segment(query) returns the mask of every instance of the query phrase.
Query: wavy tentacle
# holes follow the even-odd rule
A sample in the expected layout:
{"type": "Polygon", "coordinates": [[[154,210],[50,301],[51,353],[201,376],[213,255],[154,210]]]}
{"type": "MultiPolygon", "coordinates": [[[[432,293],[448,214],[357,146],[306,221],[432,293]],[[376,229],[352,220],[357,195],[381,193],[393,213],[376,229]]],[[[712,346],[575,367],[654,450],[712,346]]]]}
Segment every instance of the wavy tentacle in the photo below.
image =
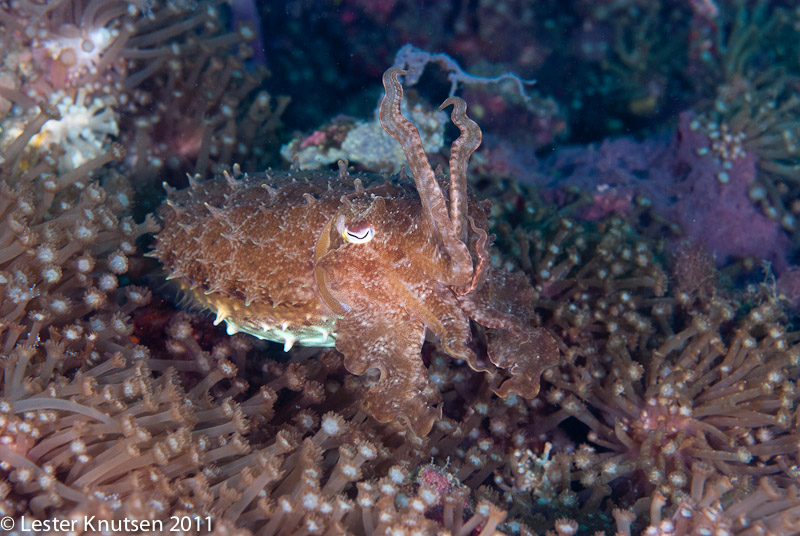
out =
{"type": "Polygon", "coordinates": [[[381,124],[388,134],[401,144],[408,162],[419,193],[425,216],[430,222],[450,257],[450,285],[461,286],[469,284],[472,278],[472,260],[466,244],[454,231],[454,226],[448,214],[445,199],[428,160],[418,131],[414,125],[402,115],[400,107],[403,95],[403,89],[397,77],[408,72],[395,67],[387,70],[383,76],[385,95],[380,105],[379,116],[381,124]]]}
{"type": "Polygon", "coordinates": [[[473,218],[468,216],[468,221],[473,232],[477,237],[474,247],[478,262],[477,266],[474,271],[472,280],[469,286],[462,290],[455,291],[458,296],[468,295],[477,292],[484,283],[489,270],[491,267],[491,256],[488,248],[489,242],[489,237],[487,232],[476,224],[473,218]]]}
{"type": "Polygon", "coordinates": [[[467,172],[469,159],[474,151],[480,146],[482,139],[482,133],[478,125],[466,115],[467,105],[463,99],[451,96],[442,103],[438,110],[442,110],[453,104],[451,119],[460,131],[460,136],[452,143],[449,164],[450,162],[450,216],[455,234],[466,244],[468,234],[467,225],[467,172]]]}

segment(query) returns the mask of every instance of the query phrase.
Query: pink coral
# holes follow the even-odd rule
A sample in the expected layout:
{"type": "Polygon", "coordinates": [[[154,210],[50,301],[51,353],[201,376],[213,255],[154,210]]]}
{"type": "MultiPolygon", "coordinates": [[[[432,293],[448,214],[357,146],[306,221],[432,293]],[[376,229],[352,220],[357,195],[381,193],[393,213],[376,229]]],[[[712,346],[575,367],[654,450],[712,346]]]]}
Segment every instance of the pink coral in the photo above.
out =
{"type": "Polygon", "coordinates": [[[594,220],[612,213],[630,214],[636,205],[652,207],[654,213],[667,219],[683,237],[704,245],[716,258],[719,266],[733,259],[751,257],[770,261],[778,273],[786,269],[790,240],[780,224],[764,215],[753,202],[751,188],[756,176],[757,156],[742,149],[740,140],[717,125],[705,123],[691,112],[681,114],[678,127],[671,139],[656,135],[643,141],[626,138],[606,140],[598,147],[562,149],[553,157],[540,164],[538,170],[529,175],[533,181],[551,187],[550,197],[565,199],[561,193],[577,188],[586,193],[589,202],[577,211],[583,219],[594,220]]]}
{"type": "Polygon", "coordinates": [[[718,256],[718,262],[724,263],[732,257],[754,257],[771,261],[780,272],[787,266],[786,253],[790,246],[789,238],[778,223],[765,216],[750,200],[749,187],[756,177],[757,156],[752,151],[726,158],[730,151],[716,143],[714,130],[706,131],[692,113],[683,113],[680,118],[679,127],[673,143],[673,151],[665,166],[674,172],[670,200],[661,199],[664,213],[682,227],[688,238],[703,243],[718,256]]]}
{"type": "Polygon", "coordinates": [[[303,140],[300,144],[300,149],[305,148],[309,146],[319,145],[323,143],[326,139],[328,135],[323,131],[319,130],[314,132],[303,140]]]}

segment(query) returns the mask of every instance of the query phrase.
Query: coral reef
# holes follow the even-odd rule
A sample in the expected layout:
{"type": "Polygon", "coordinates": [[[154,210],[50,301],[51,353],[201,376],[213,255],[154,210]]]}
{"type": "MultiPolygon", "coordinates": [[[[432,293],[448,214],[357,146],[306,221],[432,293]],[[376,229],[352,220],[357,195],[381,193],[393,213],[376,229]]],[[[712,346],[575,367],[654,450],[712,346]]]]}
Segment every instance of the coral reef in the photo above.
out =
{"type": "MultiPolygon", "coordinates": [[[[408,0],[238,1],[0,0],[0,531],[5,534],[128,533],[245,536],[259,534],[641,536],[800,536],[800,415],[797,382],[800,377],[797,109],[800,12],[791,1],[642,0],[413,2],[408,0]],[[230,248],[236,233],[212,236],[212,222],[254,178],[296,176],[292,196],[309,218],[326,195],[341,204],[337,170],[287,171],[277,152],[292,135],[290,161],[351,160],[340,173],[364,194],[351,196],[349,218],[325,237],[319,254],[351,252],[318,267],[347,276],[326,287],[330,304],[345,303],[372,322],[381,308],[362,297],[374,271],[352,271],[381,242],[359,210],[410,178],[360,174],[410,168],[434,179],[436,227],[452,247],[424,250],[428,259],[468,260],[443,289],[454,294],[475,283],[476,297],[459,319],[480,312],[484,318],[439,329],[403,321],[411,307],[397,307],[384,332],[415,343],[409,359],[387,361],[397,372],[424,371],[424,393],[396,390],[401,401],[430,395],[436,410],[416,435],[402,419],[380,412],[393,404],[371,357],[353,365],[361,331],[350,329],[343,348],[284,347],[241,333],[229,334],[195,304],[216,294],[178,292],[149,253],[160,226],[152,214],[173,187],[164,221],[192,248],[180,211],[204,213],[209,240],[230,248]],[[395,115],[388,125],[416,155],[407,157],[370,117],[379,96],[379,76],[392,64],[418,69],[404,80],[411,106],[402,113],[428,122],[431,144],[408,143],[410,128],[395,115]],[[527,320],[526,329],[551,334],[561,359],[546,370],[526,368],[536,350],[486,319],[489,310],[527,320]],[[484,144],[472,154],[475,131],[457,110],[455,127],[430,105],[456,92],[484,132],[484,144]],[[216,189],[219,205],[198,194],[216,189]],[[454,339],[467,358],[453,358],[454,339]]],[[[193,278],[233,283],[227,264],[191,265],[193,278]]],[[[274,221],[256,235],[272,241],[299,234],[297,227],[274,221]]],[[[418,208],[399,212],[411,223],[421,212],[415,186],[401,190],[418,208]]],[[[240,205],[253,224],[267,207],[240,205]]],[[[266,197],[278,194],[256,180],[251,185],[266,197]]],[[[265,271],[271,264],[253,254],[252,265],[265,271]]],[[[403,232],[391,243],[409,252],[403,232]]]]}
{"type": "Polygon", "coordinates": [[[680,114],[677,129],[670,139],[659,136],[640,141],[627,138],[608,140],[596,147],[563,149],[530,171],[530,180],[555,190],[554,198],[563,204],[571,199],[564,191],[579,189],[586,201],[574,210],[575,217],[591,221],[613,214],[641,217],[643,211],[655,216],[659,223],[654,232],[661,234],[666,229],[674,243],[687,240],[703,245],[714,255],[719,266],[748,257],[770,261],[779,274],[786,269],[792,254],[791,240],[782,224],[762,212],[753,200],[760,175],[757,154],[746,151],[729,134],[709,133],[700,119],[690,112],[680,114]]]}
{"type": "MultiPolygon", "coordinates": [[[[366,121],[341,116],[333,118],[330,122],[317,128],[314,132],[295,138],[281,148],[281,156],[299,170],[312,170],[324,168],[343,160],[353,163],[369,170],[387,173],[397,173],[407,162],[404,152],[394,139],[385,132],[378,119],[378,109],[376,108],[374,120],[366,121]]],[[[408,104],[406,99],[402,104],[402,111],[419,131],[425,152],[431,154],[439,152],[444,144],[444,130],[446,122],[446,115],[423,102],[408,104]]]]}

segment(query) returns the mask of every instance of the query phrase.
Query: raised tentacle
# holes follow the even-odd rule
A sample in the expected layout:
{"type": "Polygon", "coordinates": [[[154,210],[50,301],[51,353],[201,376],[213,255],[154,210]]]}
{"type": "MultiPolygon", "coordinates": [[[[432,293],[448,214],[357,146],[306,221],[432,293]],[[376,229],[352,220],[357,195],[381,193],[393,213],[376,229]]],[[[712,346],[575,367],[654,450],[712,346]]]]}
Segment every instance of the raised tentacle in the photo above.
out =
{"type": "Polygon", "coordinates": [[[397,77],[408,72],[395,67],[387,70],[383,76],[385,95],[380,105],[379,116],[381,124],[388,134],[392,136],[402,146],[419,193],[424,215],[430,222],[450,257],[450,280],[446,283],[456,286],[468,285],[472,278],[472,260],[466,244],[454,231],[453,223],[448,215],[446,202],[426,155],[418,130],[409,120],[402,116],[401,105],[403,89],[397,77]]]}
{"type": "Polygon", "coordinates": [[[467,213],[467,172],[469,159],[474,151],[480,146],[482,139],[482,133],[478,125],[466,115],[467,104],[463,99],[451,96],[444,101],[438,109],[442,110],[452,104],[451,120],[460,129],[460,136],[452,143],[450,157],[450,188],[449,192],[450,202],[450,218],[456,235],[466,244],[468,234],[466,217],[467,213]]]}
{"type": "Polygon", "coordinates": [[[491,266],[491,256],[488,247],[489,241],[489,237],[487,232],[476,224],[473,218],[468,216],[468,220],[473,233],[478,236],[474,247],[478,262],[477,267],[475,267],[472,280],[469,286],[464,289],[457,290],[456,294],[460,296],[472,294],[480,289],[481,285],[485,282],[487,273],[491,266]]]}

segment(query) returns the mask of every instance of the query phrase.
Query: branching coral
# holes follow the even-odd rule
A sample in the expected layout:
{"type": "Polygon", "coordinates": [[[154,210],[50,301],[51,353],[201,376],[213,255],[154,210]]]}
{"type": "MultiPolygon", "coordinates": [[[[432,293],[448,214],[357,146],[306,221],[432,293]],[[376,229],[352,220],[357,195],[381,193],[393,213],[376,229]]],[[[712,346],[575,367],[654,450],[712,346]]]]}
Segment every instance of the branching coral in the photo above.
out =
{"type": "Polygon", "coordinates": [[[629,223],[619,217],[610,217],[593,224],[571,220],[542,202],[540,194],[534,189],[501,182],[487,186],[499,200],[493,207],[492,216],[496,220],[497,246],[493,259],[495,263],[511,263],[525,273],[535,288],[534,304],[548,312],[552,325],[567,346],[572,343],[593,346],[599,334],[612,334],[619,329],[631,330],[628,346],[645,345],[655,330],[648,317],[649,309],[660,302],[667,291],[668,280],[658,258],[663,252],[648,240],[638,234],[629,223]]]}
{"type": "Polygon", "coordinates": [[[177,177],[187,172],[203,174],[229,168],[233,161],[249,169],[260,169],[266,166],[277,147],[276,132],[280,126],[280,117],[290,100],[286,97],[272,98],[261,86],[267,74],[262,68],[249,72],[241,57],[225,56],[212,45],[201,45],[198,55],[168,59],[160,76],[151,77],[133,91],[130,101],[124,108],[130,112],[123,119],[122,127],[128,134],[125,139],[135,157],[132,172],[135,177],[146,179],[152,176],[154,170],[164,170],[177,177]]]}
{"type": "MultiPolygon", "coordinates": [[[[769,72],[753,81],[745,88],[735,89],[729,94],[719,95],[715,101],[713,110],[708,111],[702,121],[698,121],[698,128],[703,128],[712,141],[709,155],[720,159],[724,169],[732,169],[737,159],[742,158],[749,152],[754,152],[759,175],[749,186],[749,199],[758,204],[768,217],[779,222],[790,234],[796,231],[796,219],[800,213],[800,205],[796,201],[800,192],[796,177],[800,152],[796,141],[800,135],[800,127],[793,118],[800,107],[796,94],[800,81],[779,72],[769,72]]],[[[721,182],[726,182],[727,173],[723,170],[718,177],[721,182]]]]}
{"type": "MultiPolygon", "coordinates": [[[[0,350],[2,357],[2,435],[3,511],[12,517],[27,513],[38,515],[84,495],[72,487],[67,473],[78,465],[92,474],[87,455],[95,453],[82,440],[106,433],[85,425],[93,421],[110,431],[122,427],[98,407],[104,394],[93,390],[99,376],[126,367],[126,357],[137,354],[129,338],[133,330],[129,314],[149,301],[149,289],[124,285],[138,253],[136,242],[140,236],[158,229],[151,217],[139,225],[127,214],[131,207],[129,183],[107,166],[125,156],[122,148],[115,144],[77,167],[59,171],[58,148],[29,153],[25,148],[50,117],[43,112],[28,123],[2,154],[4,165],[0,174],[0,217],[4,221],[0,238],[0,350]],[[102,175],[106,188],[98,184],[102,175]]],[[[125,375],[117,375],[118,392],[125,375]]],[[[122,442],[115,452],[126,449],[122,442]]],[[[72,479],[80,478],[77,468],[72,479]]]]}
{"type": "MultiPolygon", "coordinates": [[[[754,310],[733,329],[719,330],[731,320],[734,312],[727,303],[714,301],[708,313],[694,313],[690,325],[668,337],[656,348],[629,349],[621,335],[612,333],[601,359],[548,374],[547,380],[556,387],[548,392],[547,400],[561,408],[561,414],[575,417],[589,429],[588,440],[598,448],[598,460],[578,469],[577,476],[585,486],[605,485],[628,473],[639,472],[644,489],[653,486],[666,496],[674,497],[686,488],[693,463],[703,462],[735,481],[746,475],[766,475],[783,473],[785,477],[793,477],[794,445],[797,441],[793,412],[798,396],[795,385],[799,346],[790,345],[778,323],[777,310],[773,304],[766,304],[754,310]]],[[[653,310],[656,317],[663,317],[663,313],[653,310]]]]}
{"type": "MultiPolygon", "coordinates": [[[[6,333],[4,352],[9,353],[20,335],[27,333],[24,344],[36,344],[48,326],[59,326],[95,311],[102,311],[118,292],[118,278],[129,270],[129,257],[137,252],[136,241],[140,235],[158,229],[151,218],[138,225],[128,216],[121,218],[116,215],[129,210],[130,202],[124,181],[108,180],[116,189],[111,196],[91,178],[102,166],[124,154],[116,145],[105,153],[65,173],[56,172],[54,160],[47,158],[33,163],[30,171],[22,171],[12,165],[19,157],[8,151],[2,155],[10,163],[0,175],[0,216],[5,221],[0,239],[0,267],[3,301],[0,311],[5,321],[6,333]]],[[[23,148],[25,139],[21,136],[15,146],[23,148]]]]}
{"type": "MultiPolygon", "coordinates": [[[[539,202],[535,190],[484,181],[482,188],[501,200],[492,207],[498,241],[493,261],[518,264],[536,284],[538,310],[548,311],[543,323],[560,336],[565,363],[544,374],[544,396],[525,419],[499,414],[490,421],[495,427],[527,430],[507,448],[509,463],[496,472],[496,485],[503,489],[511,515],[530,520],[565,515],[597,528],[609,524],[597,507],[610,496],[616,504],[645,506],[636,499],[657,490],[676,504],[689,488],[693,464],[703,463],[736,482],[771,474],[773,485],[784,488],[796,479],[796,383],[799,346],[796,333],[783,333],[780,303],[769,293],[746,317],[736,312],[717,289],[713,265],[706,261],[697,274],[678,269],[677,287],[670,291],[667,276],[657,259],[664,254],[617,217],[589,224],[568,220],[539,202]]],[[[675,261],[686,269],[685,256],[675,261]]]]}
{"type": "Polygon", "coordinates": [[[6,382],[0,417],[4,440],[0,448],[7,477],[2,514],[43,520],[55,515],[69,519],[96,516],[93,527],[103,520],[168,520],[170,515],[190,515],[201,523],[192,533],[231,534],[285,534],[357,531],[366,533],[431,534],[443,528],[458,534],[492,534],[506,513],[485,500],[464,509],[465,500],[473,505],[471,493],[463,487],[440,488],[432,480],[411,475],[425,454],[421,444],[398,445],[393,427],[375,428],[350,401],[360,394],[331,376],[341,369],[341,358],[331,353],[311,361],[263,365],[260,388],[250,394],[234,363],[243,363],[251,345],[242,335],[205,349],[197,343],[191,317],[179,314],[168,323],[165,350],[156,355],[110,336],[94,337],[98,349],[115,353],[96,362],[80,362],[84,338],[70,335],[78,326],[65,330],[63,339],[46,345],[46,357],[37,357],[32,347],[19,347],[5,366],[6,382]],[[339,411],[316,412],[323,402],[339,411]],[[79,371],[63,377],[65,371],[76,366],[79,371]],[[394,442],[390,451],[383,443],[394,442]]]}
{"type": "MultiPolygon", "coordinates": [[[[756,486],[750,484],[736,488],[728,478],[715,475],[710,466],[702,463],[692,465],[690,491],[677,500],[669,501],[657,491],[650,500],[650,523],[642,532],[648,536],[686,536],[698,534],[725,534],[738,536],[761,535],[795,535],[800,533],[800,527],[797,522],[800,511],[800,499],[797,486],[782,489],[766,478],[761,478],[756,486]]],[[[636,517],[631,511],[617,509],[613,512],[619,535],[630,536],[632,524],[636,517]]]]}

